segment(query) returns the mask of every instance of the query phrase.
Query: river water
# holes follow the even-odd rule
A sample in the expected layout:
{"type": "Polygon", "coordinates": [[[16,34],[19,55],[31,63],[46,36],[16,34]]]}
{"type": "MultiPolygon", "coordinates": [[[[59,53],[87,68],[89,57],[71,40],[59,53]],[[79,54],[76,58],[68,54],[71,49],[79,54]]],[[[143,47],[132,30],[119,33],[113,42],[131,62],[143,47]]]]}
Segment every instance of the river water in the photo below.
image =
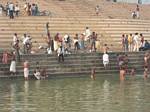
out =
{"type": "Polygon", "coordinates": [[[45,80],[33,80],[25,81],[22,79],[6,79],[0,80],[0,112],[149,112],[150,108],[150,79],[145,80],[141,77],[132,78],[128,77],[124,82],[120,82],[118,76],[112,76],[103,76],[97,77],[95,81],[91,80],[89,77],[77,78],[60,78],[45,80]]]}

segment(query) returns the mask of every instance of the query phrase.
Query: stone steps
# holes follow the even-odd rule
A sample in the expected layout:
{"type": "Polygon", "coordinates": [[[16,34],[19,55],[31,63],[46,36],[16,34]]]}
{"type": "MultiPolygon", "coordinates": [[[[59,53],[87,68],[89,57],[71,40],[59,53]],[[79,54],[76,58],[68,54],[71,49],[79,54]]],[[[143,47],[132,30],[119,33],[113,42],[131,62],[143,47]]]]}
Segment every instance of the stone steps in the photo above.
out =
{"type": "MultiPolygon", "coordinates": [[[[50,56],[46,55],[38,54],[40,55],[23,55],[21,59],[23,60],[23,58],[31,60],[30,61],[30,69],[31,73],[32,73],[36,66],[35,65],[36,61],[39,60],[40,66],[41,68],[45,67],[46,68],[49,75],[54,74],[52,75],[69,74],[67,75],[72,74],[85,73],[89,74],[90,73],[92,68],[95,67],[97,73],[114,73],[118,72],[118,66],[116,60],[116,53],[111,53],[110,56],[110,66],[112,67],[107,69],[109,70],[104,70],[103,63],[102,65],[102,60],[100,57],[103,55],[98,53],[96,54],[82,54],[78,53],[80,54],[73,54],[66,57],[65,58],[65,62],[63,63],[58,63],[57,61],[57,57],[55,57],[55,55],[50,56]]],[[[143,60],[144,52],[139,52],[129,53],[128,51],[129,61],[129,69],[134,66],[138,71],[142,71],[143,69],[143,60]]],[[[3,66],[3,64],[0,64],[1,71],[5,71],[5,74],[8,74],[9,70],[9,64],[3,66]]],[[[22,63],[17,63],[17,73],[19,74],[23,74],[23,68],[22,63]]]]}
{"type": "MultiPolygon", "coordinates": [[[[12,35],[17,32],[19,36],[21,36],[25,33],[26,33],[30,34],[32,38],[33,36],[34,41],[38,41],[38,44],[34,44],[34,45],[33,49],[37,49],[39,45],[45,45],[45,42],[43,38],[41,40],[41,37],[45,36],[45,24],[48,20],[49,21],[51,34],[53,36],[58,32],[62,34],[62,36],[66,34],[68,34],[72,36],[76,33],[83,33],[85,29],[86,25],[90,27],[91,31],[96,31],[99,35],[103,35],[102,39],[100,36],[100,41],[105,42],[115,45],[113,48],[116,51],[122,50],[121,49],[117,47],[120,46],[120,42],[121,40],[120,38],[123,33],[133,33],[137,32],[145,34],[144,35],[145,39],[150,40],[149,35],[150,37],[150,21],[148,20],[134,19],[136,20],[130,19],[103,19],[99,17],[92,16],[90,16],[95,14],[94,8],[96,4],[89,1],[88,2],[84,0],[85,1],[79,2],[78,0],[72,1],[59,2],[55,1],[41,1],[37,0],[41,8],[43,4],[46,8],[47,8],[51,6],[55,7],[52,11],[56,12],[59,16],[60,12],[63,14],[59,17],[50,17],[42,16],[44,17],[39,16],[35,17],[31,16],[25,16],[16,18],[13,20],[11,20],[7,17],[0,16],[0,24],[2,25],[0,29],[0,41],[2,44],[1,43],[0,47],[6,49],[9,47],[12,40],[12,35]],[[106,41],[103,37],[108,37],[106,41]],[[80,5],[84,3],[88,3],[83,5],[80,5]],[[88,6],[87,4],[92,4],[88,6]],[[73,16],[68,16],[68,15],[72,15],[73,16]]],[[[109,12],[110,10],[106,12],[111,15],[115,15],[116,12],[109,12]]],[[[107,5],[109,4],[109,8],[113,8],[116,4],[111,4],[110,6],[109,2],[107,5]]],[[[20,6],[24,4],[24,2],[19,2],[20,6]]],[[[123,8],[125,13],[127,10],[123,8]]],[[[118,14],[121,16],[121,13],[118,14]]]]}
{"type": "MultiPolygon", "coordinates": [[[[83,71],[73,72],[50,72],[48,75],[49,78],[58,77],[74,77],[89,76],[89,78],[91,74],[91,70],[87,71],[83,71]]],[[[117,70],[98,70],[100,71],[96,71],[96,76],[103,75],[101,74],[107,75],[111,75],[115,73],[119,76],[119,71],[117,70]]],[[[7,75],[9,74],[5,75],[1,75],[0,78],[21,78],[22,77],[23,79],[23,73],[22,72],[20,73],[16,74],[18,75],[13,76],[7,75]]],[[[135,71],[138,72],[138,73],[142,71],[144,69],[139,69],[135,71]]],[[[34,77],[32,73],[32,71],[29,76],[30,77],[34,78],[32,77],[34,77]]]]}
{"type": "MultiPolygon", "coordinates": [[[[92,61],[88,62],[90,61],[84,61],[86,62],[82,61],[78,62],[72,61],[72,64],[71,62],[69,63],[66,61],[62,63],[54,62],[53,64],[51,61],[45,62],[47,61],[46,59],[44,64],[44,60],[42,64],[41,61],[39,66],[49,68],[63,68],[61,69],[66,68],[75,68],[73,67],[78,68],[78,67],[80,68],[95,66],[99,66],[103,68],[103,64],[102,60],[96,61],[92,61]]],[[[129,63],[127,63],[131,66],[132,65],[138,66],[143,65],[144,61],[142,60],[137,60],[135,61],[130,59],[129,63]],[[135,65],[138,63],[140,65],[135,65]]],[[[110,66],[115,67],[117,66],[117,61],[115,60],[110,60],[110,66]]],[[[30,64],[31,69],[32,68],[36,68],[36,64],[32,62],[30,64]]],[[[0,68],[3,69],[5,69],[9,67],[9,65],[1,66],[0,64],[0,68]]],[[[23,65],[17,64],[17,67],[18,69],[23,68],[23,65]]]]}

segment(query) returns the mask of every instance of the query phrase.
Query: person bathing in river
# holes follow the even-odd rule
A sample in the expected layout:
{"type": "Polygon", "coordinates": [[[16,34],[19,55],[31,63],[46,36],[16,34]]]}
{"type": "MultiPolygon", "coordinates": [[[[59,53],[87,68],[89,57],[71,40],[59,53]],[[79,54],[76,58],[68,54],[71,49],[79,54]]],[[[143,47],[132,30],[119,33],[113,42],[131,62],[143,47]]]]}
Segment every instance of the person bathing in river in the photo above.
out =
{"type": "Polygon", "coordinates": [[[48,76],[46,72],[46,68],[44,68],[46,67],[42,68],[40,72],[41,74],[41,79],[45,79],[49,77],[48,76]]]}
{"type": "Polygon", "coordinates": [[[40,80],[41,79],[41,75],[40,70],[37,66],[36,69],[35,69],[33,74],[37,80],[40,80]]]}
{"type": "Polygon", "coordinates": [[[12,52],[12,57],[11,55],[12,60],[11,58],[10,71],[11,76],[12,75],[16,75],[16,57],[15,52],[12,52]]]}
{"type": "Polygon", "coordinates": [[[26,60],[23,65],[24,67],[24,76],[25,80],[28,80],[29,72],[29,62],[26,60]]]}
{"type": "Polygon", "coordinates": [[[120,79],[122,82],[125,78],[126,71],[124,66],[121,66],[120,71],[120,79]]]}
{"type": "Polygon", "coordinates": [[[95,80],[96,79],[95,76],[95,66],[91,71],[91,79],[95,80]]]}
{"type": "Polygon", "coordinates": [[[132,76],[135,76],[135,68],[133,67],[130,72],[131,77],[132,76]]]}

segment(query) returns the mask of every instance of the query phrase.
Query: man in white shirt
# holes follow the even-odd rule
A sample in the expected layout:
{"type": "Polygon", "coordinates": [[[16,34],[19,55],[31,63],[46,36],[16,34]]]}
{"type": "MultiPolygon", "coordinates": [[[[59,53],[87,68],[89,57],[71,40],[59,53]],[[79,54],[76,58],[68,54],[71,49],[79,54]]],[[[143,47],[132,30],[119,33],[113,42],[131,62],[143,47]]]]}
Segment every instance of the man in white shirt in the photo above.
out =
{"type": "Polygon", "coordinates": [[[86,26],[85,35],[85,41],[89,40],[91,35],[91,32],[89,28],[87,27],[86,26]]]}
{"type": "Polygon", "coordinates": [[[134,43],[134,47],[133,51],[139,51],[139,38],[138,33],[135,33],[134,37],[133,38],[134,43]]]}
{"type": "Polygon", "coordinates": [[[64,37],[64,42],[67,43],[68,41],[68,37],[70,37],[66,34],[64,37]]]}
{"type": "Polygon", "coordinates": [[[32,41],[31,40],[32,38],[28,35],[25,40],[26,47],[27,53],[30,53],[32,46],[32,41]]]}
{"type": "Polygon", "coordinates": [[[16,4],[15,9],[15,13],[18,18],[19,14],[20,9],[18,5],[19,4],[16,4]]]}
{"type": "Polygon", "coordinates": [[[13,13],[14,11],[14,4],[11,2],[8,7],[9,7],[9,13],[10,19],[13,19],[14,17],[13,13]]]}
{"type": "Polygon", "coordinates": [[[26,52],[26,41],[27,35],[25,33],[22,37],[23,49],[24,55],[26,52]]]}
{"type": "Polygon", "coordinates": [[[105,53],[103,55],[103,64],[105,69],[106,69],[109,63],[109,55],[105,53]]]}

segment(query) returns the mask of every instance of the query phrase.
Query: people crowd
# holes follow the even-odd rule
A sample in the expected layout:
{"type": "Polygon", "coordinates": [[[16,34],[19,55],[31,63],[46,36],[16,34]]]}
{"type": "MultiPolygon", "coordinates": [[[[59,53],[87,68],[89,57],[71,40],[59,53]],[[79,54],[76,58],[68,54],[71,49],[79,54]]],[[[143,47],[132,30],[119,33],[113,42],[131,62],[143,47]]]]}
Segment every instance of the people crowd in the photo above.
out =
{"type": "Polygon", "coordinates": [[[30,16],[37,16],[39,12],[39,10],[38,5],[34,3],[33,4],[27,3],[25,3],[24,8],[25,15],[30,16]]]}
{"type": "Polygon", "coordinates": [[[139,5],[137,5],[135,11],[132,12],[132,18],[135,19],[139,19],[140,17],[140,9],[139,5]]]}
{"type": "Polygon", "coordinates": [[[150,49],[150,45],[148,41],[144,39],[144,37],[142,33],[138,34],[138,33],[133,34],[135,35],[131,34],[127,35],[129,34],[122,34],[122,40],[121,38],[122,42],[122,51],[127,52],[134,52],[137,51],[135,52],[149,50],[150,49]]]}
{"type": "MultiPolygon", "coordinates": [[[[42,46],[39,46],[39,49],[46,49],[46,53],[49,54],[53,54],[53,53],[57,54],[58,60],[58,62],[62,62],[62,64],[65,60],[65,55],[67,54],[71,54],[72,52],[77,53],[80,51],[97,52],[96,41],[98,40],[98,34],[94,31],[92,32],[89,27],[86,27],[84,32],[80,34],[76,33],[72,38],[69,34],[65,34],[63,37],[60,33],[57,33],[53,38],[50,34],[49,29],[49,24],[47,21],[46,26],[46,38],[45,38],[47,45],[46,47],[42,46]],[[73,52],[72,50],[73,47],[73,52]]],[[[13,37],[12,46],[14,52],[9,54],[7,51],[4,51],[2,60],[3,64],[5,64],[9,63],[9,57],[11,57],[10,64],[10,74],[15,75],[16,73],[16,61],[20,62],[21,61],[20,56],[22,54],[33,54],[37,52],[32,50],[33,45],[32,44],[32,39],[29,34],[24,33],[22,37],[19,38],[17,33],[14,33],[13,37]],[[20,47],[20,45],[22,46],[24,47],[20,47]]],[[[137,33],[133,34],[122,34],[121,40],[122,46],[122,51],[125,52],[135,52],[148,50],[150,49],[150,45],[148,41],[146,40],[145,39],[142,33],[137,33]]],[[[14,19],[14,17],[18,17],[20,13],[24,13],[24,15],[31,16],[37,16],[39,12],[39,9],[37,4],[33,3],[34,4],[26,3],[25,3],[23,8],[25,12],[20,12],[20,7],[18,3],[7,2],[6,6],[5,7],[1,5],[0,6],[0,16],[4,11],[7,17],[8,15],[10,19],[14,19]]],[[[118,54],[117,59],[118,68],[120,71],[120,78],[123,79],[126,73],[135,74],[135,69],[133,66],[130,72],[128,69],[128,65],[129,59],[127,54],[118,54]]],[[[102,58],[104,67],[104,69],[108,69],[110,65],[110,59],[109,52],[110,48],[108,46],[106,42],[103,46],[103,54],[102,58]]],[[[45,68],[41,69],[38,67],[34,70],[34,75],[37,79],[41,79],[43,75],[44,78],[46,76],[41,74],[46,74],[46,70],[45,68]]],[[[150,54],[146,54],[144,58],[144,76],[147,77],[148,71],[149,70],[148,66],[150,54]]],[[[26,59],[23,65],[24,67],[24,74],[25,80],[28,80],[29,70],[29,63],[26,59]]],[[[132,17],[135,18],[140,18],[139,10],[140,11],[138,4],[136,8],[136,9],[137,10],[132,13],[132,17]]],[[[98,4],[95,9],[97,17],[99,14],[100,8],[98,4]]],[[[95,67],[92,72],[95,80],[95,67]]]]}
{"type": "Polygon", "coordinates": [[[5,6],[1,4],[0,5],[0,15],[4,15],[4,13],[7,17],[8,15],[10,19],[14,19],[14,17],[16,17],[20,16],[20,14],[24,15],[25,16],[38,16],[39,14],[40,13],[38,4],[32,3],[32,4],[28,2],[26,2],[22,8],[17,1],[16,3],[11,2],[7,2],[7,4],[5,6]],[[22,9],[24,10],[21,10],[22,9]]]}
{"type": "MultiPolygon", "coordinates": [[[[85,51],[90,53],[93,52],[97,52],[96,43],[98,39],[98,35],[95,31],[91,32],[90,28],[86,27],[84,32],[80,34],[76,33],[74,37],[69,36],[71,35],[65,34],[64,37],[59,33],[58,33],[52,38],[49,31],[49,26],[47,22],[46,24],[46,41],[47,45],[46,47],[42,46],[39,46],[39,49],[45,50],[47,54],[57,54],[58,58],[58,62],[64,63],[65,59],[65,55],[68,55],[74,52],[74,53],[83,52],[85,51]]],[[[136,34],[132,34],[126,35],[128,34],[123,34],[121,39],[122,41],[122,49],[123,53],[122,54],[118,54],[116,59],[117,59],[118,70],[120,70],[120,74],[130,74],[134,75],[135,73],[135,67],[130,67],[130,71],[128,68],[129,68],[129,60],[128,56],[125,52],[134,52],[148,50],[150,46],[147,40],[145,40],[143,34],[141,33],[142,34],[134,33],[136,34]]],[[[32,54],[37,53],[32,50],[32,37],[29,35],[25,33],[19,38],[17,33],[14,33],[12,41],[12,47],[14,51],[14,52],[10,54],[6,51],[4,51],[2,61],[5,65],[6,64],[10,62],[10,74],[15,75],[16,73],[16,61],[20,63],[20,55],[23,54],[32,54]],[[9,62],[8,58],[11,57],[10,61],[9,62]]],[[[103,54],[102,58],[104,67],[105,70],[110,69],[111,69],[111,60],[109,55],[110,49],[107,44],[104,44],[102,48],[103,52],[103,54]]],[[[37,78],[35,79],[45,79],[43,78],[47,76],[41,74],[46,74],[46,69],[37,67],[34,71],[33,75],[37,78]]],[[[23,65],[24,67],[24,74],[25,80],[28,80],[29,71],[29,62],[30,61],[26,60],[23,65]]],[[[144,76],[147,77],[149,64],[144,64],[144,76]]],[[[144,59],[145,63],[149,63],[149,55],[145,55],[144,59]]],[[[124,79],[124,75],[120,75],[120,79],[124,79]]],[[[92,73],[95,78],[95,68],[93,73],[92,71],[92,73]]]]}

